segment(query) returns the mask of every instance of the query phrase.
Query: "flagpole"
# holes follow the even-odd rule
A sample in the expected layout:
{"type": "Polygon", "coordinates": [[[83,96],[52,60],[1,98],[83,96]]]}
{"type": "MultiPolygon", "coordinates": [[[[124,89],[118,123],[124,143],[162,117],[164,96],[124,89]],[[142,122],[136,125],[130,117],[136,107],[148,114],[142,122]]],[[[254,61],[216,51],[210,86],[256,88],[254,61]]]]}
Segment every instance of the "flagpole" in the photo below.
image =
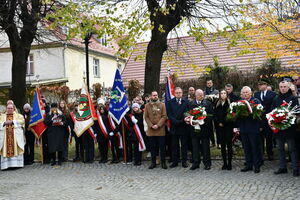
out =
{"type": "Polygon", "coordinates": [[[127,161],[126,148],[126,143],[125,139],[126,141],[125,135],[124,124],[123,119],[121,123],[122,123],[122,135],[123,141],[122,139],[123,145],[123,154],[124,162],[126,165],[127,161]]]}
{"type": "Polygon", "coordinates": [[[40,137],[41,143],[40,141],[41,155],[41,163],[44,164],[43,153],[43,143],[42,136],[40,137]]]}

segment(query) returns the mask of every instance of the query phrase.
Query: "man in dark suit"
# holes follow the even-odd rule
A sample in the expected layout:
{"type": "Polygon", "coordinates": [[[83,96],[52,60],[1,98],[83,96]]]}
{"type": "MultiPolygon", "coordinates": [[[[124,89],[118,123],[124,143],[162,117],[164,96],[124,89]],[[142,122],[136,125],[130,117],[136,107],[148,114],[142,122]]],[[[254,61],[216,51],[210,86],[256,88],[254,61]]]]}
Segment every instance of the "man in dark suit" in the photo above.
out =
{"type": "Polygon", "coordinates": [[[208,170],[212,167],[211,166],[210,145],[209,124],[212,120],[212,116],[213,112],[212,104],[211,102],[204,99],[204,93],[201,89],[197,89],[199,90],[196,90],[195,97],[196,97],[194,101],[190,102],[189,106],[189,110],[191,110],[195,108],[200,106],[205,108],[206,111],[209,116],[203,121],[205,122],[202,126],[201,124],[201,128],[200,132],[195,132],[195,129],[193,128],[192,138],[193,152],[193,164],[190,170],[193,170],[198,169],[201,161],[200,155],[200,151],[203,155],[204,170],[208,170]]]}
{"type": "Polygon", "coordinates": [[[181,148],[181,155],[182,167],[186,168],[188,167],[187,162],[187,148],[188,134],[187,125],[184,120],[184,113],[189,110],[188,109],[188,101],[182,98],[183,93],[181,88],[177,87],[176,89],[175,87],[175,98],[171,99],[168,103],[167,112],[168,117],[171,122],[170,133],[171,133],[172,141],[172,163],[169,168],[173,168],[178,166],[179,158],[179,150],[180,152],[179,142],[180,140],[181,148]]]}
{"type": "Polygon", "coordinates": [[[266,82],[262,81],[261,81],[258,83],[259,91],[254,94],[254,97],[261,101],[262,106],[263,104],[264,110],[266,112],[263,113],[262,124],[261,138],[262,148],[262,154],[264,154],[265,146],[265,140],[266,142],[266,151],[268,156],[268,160],[273,160],[273,153],[272,146],[273,148],[272,140],[273,142],[272,134],[273,136],[272,131],[269,126],[266,118],[266,114],[270,112],[271,112],[271,108],[272,102],[276,95],[276,93],[272,91],[268,91],[267,89],[268,85],[266,82]]]}
{"type": "MultiPolygon", "coordinates": [[[[255,174],[260,172],[260,167],[262,162],[262,158],[260,144],[260,136],[259,132],[261,127],[261,124],[259,120],[254,119],[251,117],[246,117],[248,118],[244,118],[238,119],[237,124],[240,129],[240,132],[245,156],[246,164],[245,168],[241,169],[242,172],[252,171],[254,166],[254,170],[255,174]]],[[[252,96],[252,91],[250,87],[246,86],[244,86],[241,91],[241,95],[243,100],[247,100],[249,102],[253,102],[256,104],[260,104],[260,101],[252,96]]]]}

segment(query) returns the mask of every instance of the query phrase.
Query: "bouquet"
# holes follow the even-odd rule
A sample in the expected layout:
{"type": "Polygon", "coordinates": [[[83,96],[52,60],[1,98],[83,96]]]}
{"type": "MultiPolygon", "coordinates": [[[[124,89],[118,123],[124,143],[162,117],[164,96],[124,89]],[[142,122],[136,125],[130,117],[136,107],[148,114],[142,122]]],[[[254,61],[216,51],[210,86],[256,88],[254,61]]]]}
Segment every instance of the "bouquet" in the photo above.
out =
{"type": "Polygon", "coordinates": [[[210,94],[212,95],[207,95],[206,94],[205,99],[212,102],[216,102],[219,98],[219,95],[217,94],[210,94]]]}
{"type": "Polygon", "coordinates": [[[280,106],[276,108],[266,115],[268,122],[269,125],[273,132],[276,133],[280,131],[278,130],[285,130],[292,126],[294,123],[295,125],[296,115],[298,113],[300,113],[300,109],[299,106],[296,106],[292,108],[291,107],[292,102],[287,103],[287,102],[284,101],[280,106]]]}
{"type": "Polygon", "coordinates": [[[200,132],[201,128],[199,126],[204,124],[204,120],[207,116],[207,112],[205,111],[205,107],[200,106],[191,110],[184,114],[188,117],[185,118],[185,122],[195,127],[195,131],[198,132],[200,132]]]}
{"type": "Polygon", "coordinates": [[[241,101],[231,103],[229,109],[226,119],[230,121],[234,121],[237,119],[244,118],[248,118],[250,117],[256,120],[261,120],[261,116],[264,110],[263,111],[263,107],[261,104],[257,104],[253,101],[248,102],[247,100],[239,100],[241,101]]]}

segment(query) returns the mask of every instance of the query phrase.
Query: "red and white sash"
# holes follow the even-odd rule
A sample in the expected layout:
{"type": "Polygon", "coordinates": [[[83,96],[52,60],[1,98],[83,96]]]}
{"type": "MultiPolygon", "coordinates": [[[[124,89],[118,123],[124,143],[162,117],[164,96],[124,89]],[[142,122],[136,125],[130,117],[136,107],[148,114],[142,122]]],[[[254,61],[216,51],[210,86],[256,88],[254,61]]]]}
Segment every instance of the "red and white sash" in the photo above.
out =
{"type": "MultiPolygon", "coordinates": [[[[122,149],[123,149],[123,141],[122,136],[119,131],[118,133],[117,131],[118,142],[119,148],[122,149]]],[[[110,124],[112,130],[113,132],[116,128],[116,127],[111,117],[108,115],[109,124],[110,124]]]]}
{"type": "MultiPolygon", "coordinates": [[[[106,139],[109,139],[108,134],[110,133],[108,133],[104,123],[101,115],[97,109],[97,117],[98,121],[97,119],[100,128],[103,134],[106,139]]],[[[110,140],[108,140],[109,142],[109,148],[111,145],[110,140]]]]}
{"type": "MultiPolygon", "coordinates": [[[[139,142],[139,151],[145,151],[146,149],[146,148],[141,132],[138,126],[138,124],[132,123],[134,124],[133,127],[135,133],[139,142]]],[[[126,126],[127,126],[128,129],[129,127],[129,125],[127,120],[124,116],[124,121],[126,126]]],[[[130,119],[133,120],[133,115],[130,114],[130,119]]]]}

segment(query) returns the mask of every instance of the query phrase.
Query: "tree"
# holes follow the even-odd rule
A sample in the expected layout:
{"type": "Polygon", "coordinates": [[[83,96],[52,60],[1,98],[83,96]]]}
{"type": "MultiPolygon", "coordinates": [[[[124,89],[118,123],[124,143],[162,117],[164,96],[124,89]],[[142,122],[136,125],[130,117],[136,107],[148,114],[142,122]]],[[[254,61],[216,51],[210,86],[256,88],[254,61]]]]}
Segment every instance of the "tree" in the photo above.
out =
{"type": "Polygon", "coordinates": [[[0,30],[4,31],[8,37],[13,60],[12,61],[12,79],[11,90],[10,94],[11,98],[14,102],[17,108],[22,108],[26,100],[26,73],[27,59],[30,52],[32,42],[37,38],[38,24],[46,15],[50,11],[52,7],[57,1],[43,0],[0,0],[0,30]]]}
{"type": "Polygon", "coordinates": [[[86,33],[91,32],[99,38],[105,34],[109,34],[111,40],[115,39],[118,43],[118,50],[117,55],[125,57],[130,55],[130,51],[138,39],[147,31],[151,30],[151,38],[147,48],[145,70],[145,82],[144,89],[145,93],[149,93],[154,90],[158,90],[160,77],[161,65],[164,52],[168,49],[167,38],[170,32],[186,26],[190,35],[195,36],[198,41],[208,34],[214,32],[212,39],[215,39],[215,35],[221,35],[230,37],[230,45],[236,44],[236,42],[241,36],[240,31],[230,35],[225,34],[229,29],[232,30],[242,27],[237,24],[241,21],[237,18],[241,15],[237,9],[241,4],[236,4],[235,0],[142,0],[95,1],[91,0],[89,1],[82,1],[70,2],[63,11],[57,8],[54,15],[49,17],[53,23],[53,28],[59,24],[70,27],[70,33],[69,37],[79,37],[83,38],[86,33]],[[219,26],[220,23],[227,24],[226,27],[219,26]]]}
{"type": "Polygon", "coordinates": [[[245,7],[241,8],[241,12],[246,16],[251,24],[245,32],[247,37],[249,38],[243,47],[249,50],[263,50],[266,54],[267,59],[278,58],[285,56],[289,56],[300,57],[300,39],[300,20],[300,4],[299,0],[260,0],[259,3],[252,1],[245,7]]]}

